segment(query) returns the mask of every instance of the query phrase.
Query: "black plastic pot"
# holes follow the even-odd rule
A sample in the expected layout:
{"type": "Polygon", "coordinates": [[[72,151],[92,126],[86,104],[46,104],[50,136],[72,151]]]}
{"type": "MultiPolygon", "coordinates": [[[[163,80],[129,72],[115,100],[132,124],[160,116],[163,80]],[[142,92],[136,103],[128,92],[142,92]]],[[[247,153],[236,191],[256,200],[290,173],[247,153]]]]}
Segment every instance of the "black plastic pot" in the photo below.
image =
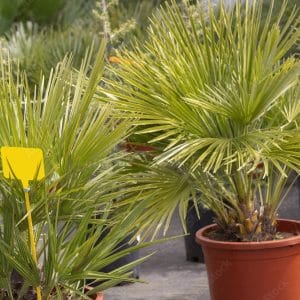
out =
{"type": "MultiPolygon", "coordinates": [[[[119,259],[108,265],[100,270],[101,272],[108,273],[123,266],[133,262],[140,258],[140,254],[139,250],[137,250],[119,259]]],[[[127,237],[119,243],[116,247],[119,251],[121,251],[134,246],[137,245],[137,241],[134,242],[130,244],[129,243],[133,236],[134,235],[130,235],[127,237]]],[[[132,278],[139,279],[139,266],[134,266],[131,271],[132,273],[130,277],[132,278]]],[[[95,284],[94,285],[92,280],[87,280],[87,284],[92,287],[100,283],[95,284]]],[[[120,286],[128,284],[130,284],[130,282],[124,281],[125,282],[120,282],[118,285],[120,286]]],[[[106,232],[105,232],[98,242],[108,233],[106,232]]]]}
{"type": "Polygon", "coordinates": [[[208,225],[213,224],[214,213],[210,210],[202,206],[199,206],[200,218],[198,218],[196,210],[193,202],[190,202],[188,208],[186,221],[187,231],[190,234],[184,237],[186,252],[186,260],[194,262],[204,263],[204,257],[201,246],[195,242],[195,235],[198,230],[208,225]]]}
{"type": "MultiPolygon", "coordinates": [[[[137,250],[117,260],[111,264],[103,268],[101,271],[107,273],[112,271],[118,268],[133,262],[139,259],[140,255],[139,250],[137,250]]],[[[117,247],[120,251],[136,245],[137,241],[133,243],[129,244],[130,239],[131,240],[132,236],[127,236],[117,247]]],[[[134,278],[138,279],[139,277],[139,266],[135,266],[132,270],[132,274],[131,277],[134,278]]],[[[130,283],[125,281],[118,284],[119,285],[124,285],[130,283]]]]}

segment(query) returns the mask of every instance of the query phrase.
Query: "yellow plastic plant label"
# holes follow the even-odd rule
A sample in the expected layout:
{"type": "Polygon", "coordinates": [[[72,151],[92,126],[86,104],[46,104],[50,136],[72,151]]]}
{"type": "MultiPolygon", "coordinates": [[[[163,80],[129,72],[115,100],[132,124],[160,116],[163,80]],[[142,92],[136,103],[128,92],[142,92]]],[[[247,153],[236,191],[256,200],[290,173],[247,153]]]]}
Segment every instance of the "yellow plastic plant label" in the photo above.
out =
{"type": "Polygon", "coordinates": [[[45,177],[43,153],[41,149],[37,148],[10,147],[1,147],[1,153],[2,165],[4,177],[11,179],[17,179],[21,180],[24,188],[27,188],[30,180],[40,180],[45,177]]]}

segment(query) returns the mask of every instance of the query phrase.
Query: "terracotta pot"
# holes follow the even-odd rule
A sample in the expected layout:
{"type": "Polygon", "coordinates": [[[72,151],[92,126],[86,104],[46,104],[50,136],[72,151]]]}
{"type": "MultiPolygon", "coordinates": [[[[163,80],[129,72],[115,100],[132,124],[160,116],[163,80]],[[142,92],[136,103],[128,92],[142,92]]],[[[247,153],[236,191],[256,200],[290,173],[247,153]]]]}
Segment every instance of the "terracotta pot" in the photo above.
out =
{"type": "Polygon", "coordinates": [[[196,233],[196,241],[201,244],[204,254],[208,275],[211,300],[295,300],[300,299],[300,234],[300,221],[284,220],[278,220],[278,231],[292,233],[296,235],[281,240],[261,242],[224,242],[212,240],[206,237],[206,233],[216,228],[216,225],[207,226],[196,233]]]}
{"type": "MultiPolygon", "coordinates": [[[[98,292],[97,294],[90,296],[93,300],[104,300],[104,296],[103,292],[98,292]]],[[[85,286],[85,292],[87,292],[91,290],[93,288],[89,286],[85,286]]]]}
{"type": "Polygon", "coordinates": [[[99,293],[98,292],[94,298],[94,300],[104,300],[104,294],[100,292],[99,293]]]}
{"type": "Polygon", "coordinates": [[[120,147],[128,152],[150,152],[158,150],[155,147],[148,145],[137,143],[130,142],[126,142],[122,144],[121,143],[120,147]]]}

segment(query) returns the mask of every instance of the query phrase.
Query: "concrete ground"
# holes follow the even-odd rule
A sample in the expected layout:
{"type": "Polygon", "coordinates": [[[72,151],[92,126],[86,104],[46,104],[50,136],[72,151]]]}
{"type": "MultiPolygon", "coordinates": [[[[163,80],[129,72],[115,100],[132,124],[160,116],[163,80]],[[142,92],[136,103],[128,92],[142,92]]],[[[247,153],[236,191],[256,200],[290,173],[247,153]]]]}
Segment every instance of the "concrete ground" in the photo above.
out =
{"type": "MultiPolygon", "coordinates": [[[[175,240],[166,242],[141,251],[141,256],[146,255],[154,251],[157,251],[151,258],[140,266],[140,278],[148,283],[145,284],[137,283],[119,287],[115,287],[109,290],[105,291],[105,300],[210,300],[206,271],[204,264],[186,261],[185,254],[184,238],[179,238],[175,240]]],[[[294,187],[279,212],[280,217],[295,219],[300,219],[300,198],[298,189],[294,187]]],[[[170,236],[183,234],[178,216],[174,216],[169,232],[170,236]]],[[[300,188],[300,181],[298,185],[300,188]]]]}
{"type": "MultiPolygon", "coordinates": [[[[185,253],[184,238],[178,238],[178,239],[170,241],[141,250],[141,256],[146,255],[152,252],[156,251],[156,253],[140,266],[140,278],[147,283],[136,283],[119,287],[115,287],[109,290],[105,291],[105,300],[210,300],[205,265],[200,263],[186,261],[185,253]]],[[[175,215],[169,231],[169,236],[181,235],[182,233],[179,217],[175,215]]]]}

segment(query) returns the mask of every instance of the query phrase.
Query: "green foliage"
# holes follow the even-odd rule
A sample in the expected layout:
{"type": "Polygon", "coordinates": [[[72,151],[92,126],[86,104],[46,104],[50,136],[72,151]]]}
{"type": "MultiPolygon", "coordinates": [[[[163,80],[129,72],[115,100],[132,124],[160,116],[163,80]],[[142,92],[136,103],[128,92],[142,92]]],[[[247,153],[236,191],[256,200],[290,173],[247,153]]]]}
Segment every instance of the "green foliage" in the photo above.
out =
{"type": "Polygon", "coordinates": [[[48,23],[55,18],[58,13],[63,7],[67,1],[63,0],[56,0],[52,1],[46,0],[39,1],[35,0],[28,0],[23,2],[21,7],[20,8],[21,12],[22,10],[22,15],[19,16],[19,18],[30,18],[38,22],[43,23],[48,23]]]}
{"type": "MultiPolygon", "coordinates": [[[[146,33],[146,29],[149,24],[149,20],[148,19],[152,14],[165,0],[156,0],[148,1],[144,0],[140,1],[132,0],[127,1],[125,0],[116,0],[110,2],[107,8],[109,26],[107,34],[110,36],[113,47],[116,48],[120,47],[120,45],[127,45],[133,40],[133,36],[143,41],[146,33]]],[[[104,14],[104,9],[100,9],[104,14]]]]}
{"type": "Polygon", "coordinates": [[[60,0],[15,0],[11,1],[3,0],[0,4],[0,19],[2,24],[0,24],[0,34],[6,31],[15,22],[32,22],[42,26],[52,26],[60,28],[65,28],[77,22],[78,19],[88,19],[93,22],[93,10],[102,20],[108,18],[109,26],[114,30],[119,31],[128,21],[128,24],[134,22],[137,31],[146,29],[148,15],[152,14],[153,9],[159,6],[165,0],[133,0],[129,1],[121,0],[60,0]]]}
{"type": "Polygon", "coordinates": [[[120,181],[119,175],[123,170],[121,161],[125,154],[116,151],[116,146],[127,136],[132,123],[114,118],[110,105],[100,105],[94,101],[94,93],[102,75],[105,46],[102,42],[94,67],[90,68],[92,52],[87,53],[79,70],[74,72],[70,59],[66,58],[51,74],[48,81],[42,80],[33,92],[30,88],[22,70],[14,71],[9,59],[1,58],[0,94],[1,98],[0,113],[0,146],[38,147],[43,150],[45,158],[46,179],[39,182],[32,182],[30,194],[32,205],[32,213],[38,247],[39,266],[37,267],[32,259],[28,242],[27,214],[24,205],[24,192],[20,182],[0,178],[0,289],[8,293],[8,297],[13,298],[14,286],[10,279],[13,270],[17,271],[24,281],[22,291],[26,299],[27,291],[31,287],[42,286],[43,299],[64,299],[68,293],[73,297],[82,295],[86,279],[95,280],[99,285],[88,295],[128,279],[132,267],[144,259],[105,274],[99,270],[132,251],[137,250],[141,245],[117,252],[116,247],[126,237],[136,231],[138,217],[144,208],[142,204],[116,211],[114,202],[126,192],[120,190],[120,186],[125,187],[127,183],[120,181]]]}
{"type": "MultiPolygon", "coordinates": [[[[148,42],[136,44],[134,50],[120,53],[121,65],[112,70],[121,81],[106,81],[108,89],[100,90],[109,97],[118,109],[117,114],[126,118],[135,118],[140,129],[137,134],[155,135],[149,143],[160,143],[161,148],[154,158],[155,168],[172,168],[184,176],[191,189],[202,193],[202,201],[216,212],[220,226],[235,240],[252,240],[269,239],[274,230],[277,207],[284,194],[284,184],[291,169],[300,172],[299,89],[300,62],[296,57],[283,58],[300,39],[298,10],[292,10],[288,19],[282,20],[287,3],[283,4],[280,13],[273,19],[272,10],[262,19],[263,1],[246,1],[243,6],[238,0],[232,8],[222,6],[216,10],[210,6],[205,9],[200,5],[178,7],[174,1],[152,18],[148,42]],[[264,194],[263,187],[266,182],[268,187],[264,194]]],[[[184,197],[163,194],[162,203],[154,219],[164,221],[165,215],[172,213],[175,201],[185,208],[189,197],[187,192],[184,197]]],[[[160,174],[149,166],[149,174],[139,173],[135,178],[141,189],[149,184],[151,173],[160,174]]],[[[154,181],[150,188],[157,193],[162,182],[154,181]]],[[[144,200],[151,203],[148,187],[144,200]]],[[[174,190],[179,190],[178,182],[174,180],[174,190]]]]}
{"type": "Polygon", "coordinates": [[[96,0],[75,0],[77,1],[69,0],[15,0],[11,1],[7,0],[2,0],[0,4],[0,34],[2,34],[11,27],[14,22],[23,22],[30,21],[38,24],[42,26],[46,25],[67,26],[71,24],[79,18],[81,18],[91,10],[96,0]]]}
{"type": "MultiPolygon", "coordinates": [[[[22,24],[21,22],[11,33],[8,40],[2,40],[2,49],[8,52],[16,67],[18,65],[22,70],[26,70],[27,77],[31,85],[39,83],[41,76],[44,75],[48,80],[52,68],[62,61],[66,55],[72,55],[74,67],[79,68],[88,48],[95,49],[100,46],[101,36],[97,36],[93,28],[89,28],[89,24],[79,23],[73,25],[64,30],[59,30],[49,29],[41,30],[36,24],[30,23],[22,24]]],[[[93,51],[92,55],[95,60],[96,51],[93,51]]]]}
{"type": "Polygon", "coordinates": [[[22,0],[18,0],[8,1],[5,0],[0,2],[0,34],[3,34],[11,25],[17,13],[17,11],[20,6],[22,2],[22,0]]]}
{"type": "MultiPolygon", "coordinates": [[[[120,1],[90,1],[86,2],[77,0],[76,5],[71,1],[57,1],[64,4],[61,15],[47,26],[35,18],[29,13],[21,18],[14,20],[23,21],[13,26],[11,30],[6,32],[5,36],[1,42],[2,49],[9,52],[11,58],[15,64],[19,64],[21,69],[26,70],[27,76],[31,85],[37,84],[40,80],[41,75],[48,77],[52,68],[58,63],[67,55],[72,54],[74,67],[79,68],[85,53],[88,48],[92,48],[97,49],[104,35],[109,42],[107,53],[112,53],[113,49],[121,47],[130,43],[134,36],[140,38],[144,37],[145,29],[148,23],[147,18],[158,5],[161,1],[139,1],[138,4],[134,1],[130,2],[120,1]]],[[[42,3],[38,1],[30,2],[33,7],[42,3]]],[[[43,18],[43,14],[39,14],[39,17],[43,18]]]]}
{"type": "MultiPolygon", "coordinates": [[[[300,8],[300,2],[297,0],[288,0],[287,3],[286,9],[282,17],[281,23],[284,24],[288,21],[290,15],[295,7],[299,10],[300,8]]],[[[289,55],[296,54],[299,58],[300,54],[300,49],[299,42],[298,42],[289,50],[286,56],[291,56],[289,55]]],[[[278,1],[274,1],[274,14],[273,20],[280,12],[281,3],[278,1]]],[[[264,1],[264,8],[263,8],[265,13],[263,14],[262,18],[266,17],[267,12],[272,4],[272,0],[266,0],[268,1],[264,1]]]]}

